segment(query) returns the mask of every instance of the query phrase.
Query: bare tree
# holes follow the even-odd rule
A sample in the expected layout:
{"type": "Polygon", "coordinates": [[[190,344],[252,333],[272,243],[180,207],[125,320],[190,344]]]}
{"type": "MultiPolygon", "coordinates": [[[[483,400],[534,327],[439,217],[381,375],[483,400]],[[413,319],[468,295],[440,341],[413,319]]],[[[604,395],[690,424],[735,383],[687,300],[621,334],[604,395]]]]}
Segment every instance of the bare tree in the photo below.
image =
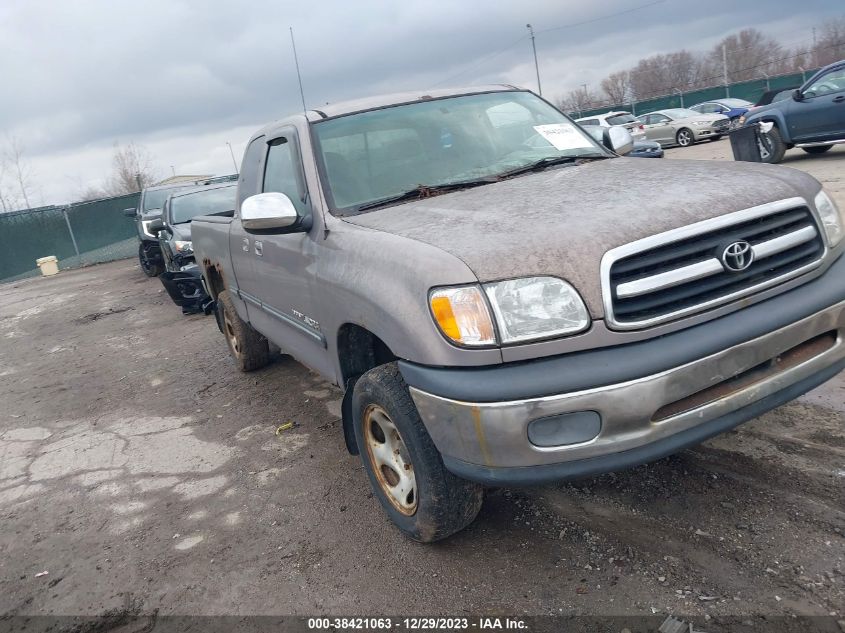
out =
{"type": "Polygon", "coordinates": [[[845,58],[845,14],[842,17],[828,21],[822,26],[820,36],[817,40],[811,54],[812,64],[813,67],[823,66],[845,58]]]}
{"type": "Polygon", "coordinates": [[[627,71],[620,71],[611,74],[601,82],[601,87],[611,103],[615,105],[621,105],[628,99],[630,91],[630,73],[627,71]]]}
{"type": "Polygon", "coordinates": [[[579,114],[584,111],[600,105],[601,102],[597,95],[584,86],[576,90],[570,91],[560,102],[559,107],[564,111],[579,114]]]}
{"type": "Polygon", "coordinates": [[[709,55],[710,83],[722,83],[715,81],[722,78],[726,66],[728,83],[758,79],[762,73],[775,74],[778,69],[778,65],[786,55],[782,46],[774,39],[753,28],[748,28],[725,38],[712,49],[709,55]]]}
{"type": "Polygon", "coordinates": [[[105,194],[114,196],[137,192],[146,187],[155,183],[157,179],[156,170],[151,156],[145,147],[131,142],[125,146],[115,143],[112,161],[112,172],[107,181],[104,190],[105,194]]]}
{"type": "Polygon", "coordinates": [[[0,208],[4,212],[32,207],[34,188],[32,184],[33,174],[31,167],[25,156],[25,149],[21,141],[16,136],[6,136],[5,146],[0,154],[0,208]]]}

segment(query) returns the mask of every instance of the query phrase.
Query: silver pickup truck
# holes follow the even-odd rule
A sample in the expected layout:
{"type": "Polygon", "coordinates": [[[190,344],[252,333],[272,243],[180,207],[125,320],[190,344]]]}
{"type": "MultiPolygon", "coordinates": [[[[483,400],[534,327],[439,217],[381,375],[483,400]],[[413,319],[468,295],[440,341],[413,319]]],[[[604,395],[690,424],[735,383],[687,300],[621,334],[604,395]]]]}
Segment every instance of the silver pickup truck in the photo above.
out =
{"type": "Polygon", "coordinates": [[[538,95],[508,86],[469,89],[394,95],[329,105],[275,122],[253,135],[243,157],[234,217],[201,217],[193,221],[193,244],[209,294],[216,300],[217,322],[241,371],[255,370],[268,362],[268,340],[344,390],[343,425],[348,450],[359,454],[378,500],[398,527],[417,541],[434,541],[469,525],[481,507],[483,485],[535,484],[617,470],[663,457],[734,427],[819,385],[845,367],[845,220],[818,182],[804,172],[765,164],[638,160],[618,155],[630,150],[630,135],[620,129],[595,139],[538,95]]]}

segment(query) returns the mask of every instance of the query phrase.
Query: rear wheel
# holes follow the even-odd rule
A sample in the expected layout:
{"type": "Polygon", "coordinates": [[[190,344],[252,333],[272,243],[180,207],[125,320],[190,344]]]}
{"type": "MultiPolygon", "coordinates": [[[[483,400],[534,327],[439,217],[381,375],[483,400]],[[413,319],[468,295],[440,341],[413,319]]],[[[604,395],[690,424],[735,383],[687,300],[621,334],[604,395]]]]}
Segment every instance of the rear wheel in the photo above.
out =
{"type": "Polygon", "coordinates": [[[758,136],[758,144],[762,162],[771,164],[778,163],[782,160],[786,150],[786,146],[782,139],[778,128],[773,126],[771,130],[767,133],[760,133],[758,136]]]}
{"type": "Polygon", "coordinates": [[[802,148],[806,153],[811,154],[821,154],[826,152],[831,149],[834,145],[826,145],[822,146],[818,146],[806,147],[802,148]]]}
{"type": "Polygon", "coordinates": [[[686,128],[682,128],[677,132],[676,137],[676,143],[682,147],[686,147],[692,145],[694,141],[694,137],[692,132],[686,128]]]}
{"type": "Polygon", "coordinates": [[[138,253],[140,266],[145,275],[149,277],[156,277],[164,271],[164,267],[159,258],[156,258],[154,254],[150,252],[143,242],[139,244],[139,251],[138,253]]]}
{"type": "Polygon", "coordinates": [[[224,291],[219,294],[217,301],[217,309],[221,311],[220,321],[231,354],[235,360],[240,370],[246,372],[261,368],[269,363],[269,347],[267,339],[255,330],[238,315],[228,291],[224,291]]]}
{"type": "Polygon", "coordinates": [[[478,484],[458,478],[446,469],[439,453],[420,418],[396,363],[390,363],[368,371],[355,383],[352,399],[355,433],[362,461],[373,490],[384,510],[398,528],[415,541],[432,542],[447,537],[469,525],[480,511],[484,489],[478,484]]]}

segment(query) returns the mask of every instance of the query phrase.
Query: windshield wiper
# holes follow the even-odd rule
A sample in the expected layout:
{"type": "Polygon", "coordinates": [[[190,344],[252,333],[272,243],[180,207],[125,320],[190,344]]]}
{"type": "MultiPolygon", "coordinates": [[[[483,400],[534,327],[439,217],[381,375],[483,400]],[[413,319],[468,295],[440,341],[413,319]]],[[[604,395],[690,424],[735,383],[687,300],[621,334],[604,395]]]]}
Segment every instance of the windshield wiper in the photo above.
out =
{"type": "Polygon", "coordinates": [[[518,175],[531,172],[539,171],[555,165],[566,164],[576,164],[581,160],[589,160],[610,158],[610,156],[602,154],[582,154],[584,155],[560,157],[547,157],[520,167],[507,171],[501,173],[497,175],[500,178],[507,178],[518,175]]]}
{"type": "Polygon", "coordinates": [[[412,189],[399,194],[360,205],[355,208],[356,212],[368,210],[404,201],[422,199],[436,196],[441,194],[498,182],[501,179],[497,176],[490,176],[482,178],[435,185],[425,185],[421,184],[412,189]]]}

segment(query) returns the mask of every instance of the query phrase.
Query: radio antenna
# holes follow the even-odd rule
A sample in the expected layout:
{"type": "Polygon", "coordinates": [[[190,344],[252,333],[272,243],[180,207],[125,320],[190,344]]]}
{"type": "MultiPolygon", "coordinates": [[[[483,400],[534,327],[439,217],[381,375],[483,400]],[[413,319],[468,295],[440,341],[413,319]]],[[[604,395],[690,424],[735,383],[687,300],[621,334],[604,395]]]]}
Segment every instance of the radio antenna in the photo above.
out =
{"type": "Polygon", "coordinates": [[[298,79],[299,87],[303,110],[304,114],[307,110],[306,107],[302,82],[298,60],[295,43],[293,30],[292,27],[289,27],[291,41],[294,57],[297,75],[298,79]]]}
{"type": "MultiPolygon", "coordinates": [[[[294,35],[292,27],[289,27],[291,41],[294,58],[298,81],[304,117],[305,117],[305,124],[308,125],[308,118],[301,76],[296,49],[294,35]]],[[[325,203],[322,192],[322,186],[318,185],[317,189],[320,202],[321,212],[323,223],[323,239],[327,238],[329,231],[325,215],[325,203]]]]}

